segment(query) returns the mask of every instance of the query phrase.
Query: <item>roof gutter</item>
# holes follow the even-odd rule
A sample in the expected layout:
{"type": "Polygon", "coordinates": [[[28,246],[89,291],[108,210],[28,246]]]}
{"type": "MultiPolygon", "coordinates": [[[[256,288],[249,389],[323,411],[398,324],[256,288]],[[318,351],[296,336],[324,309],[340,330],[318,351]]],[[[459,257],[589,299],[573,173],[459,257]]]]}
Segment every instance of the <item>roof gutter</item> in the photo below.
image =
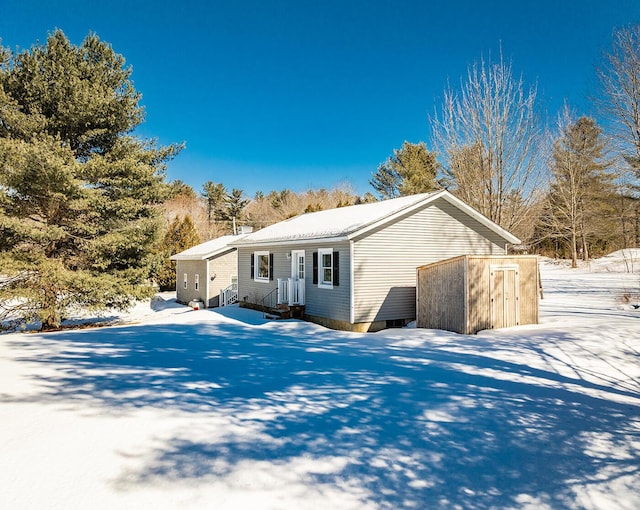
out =
{"type": "Polygon", "coordinates": [[[274,239],[254,241],[240,241],[234,242],[229,245],[237,248],[244,247],[267,246],[270,245],[285,245],[289,246],[294,245],[299,245],[312,243],[317,244],[324,244],[340,242],[344,242],[349,240],[349,236],[345,235],[341,236],[318,238],[302,238],[283,240],[274,239]]]}

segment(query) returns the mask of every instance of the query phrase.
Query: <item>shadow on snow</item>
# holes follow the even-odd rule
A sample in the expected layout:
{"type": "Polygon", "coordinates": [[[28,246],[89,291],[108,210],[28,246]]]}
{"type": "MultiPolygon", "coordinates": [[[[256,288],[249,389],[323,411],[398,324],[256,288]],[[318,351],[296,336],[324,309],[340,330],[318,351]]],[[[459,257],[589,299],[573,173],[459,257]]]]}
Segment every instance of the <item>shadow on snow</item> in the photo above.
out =
{"type": "MultiPolygon", "coordinates": [[[[55,347],[45,355],[39,346],[26,361],[56,366],[56,375],[40,379],[43,391],[32,399],[38,402],[65,402],[81,407],[100,404],[117,413],[149,407],[230,417],[238,428],[255,433],[229,433],[217,438],[190,437],[188,430],[176,435],[149,453],[144,469],[124,473],[117,483],[125,491],[145,484],[225,477],[240,463],[266,461],[277,471],[296,459],[345,459],[338,468],[305,473],[307,484],[355,485],[362,489],[361,501],[382,508],[453,508],[500,508],[517,505],[524,495],[557,509],[575,507],[575,487],[638,475],[638,452],[628,446],[639,437],[640,408],[566,388],[570,385],[612,393],[611,388],[518,364],[479,355],[451,352],[444,343],[402,347],[382,336],[338,333],[303,323],[292,322],[255,326],[232,322],[205,323],[112,328],[98,331],[65,332],[43,337],[55,347]],[[607,448],[594,448],[593,437],[606,438],[607,448]]],[[[617,390],[620,395],[638,396],[637,392],[617,390]]],[[[572,339],[557,337],[558,344],[572,339]]]]}

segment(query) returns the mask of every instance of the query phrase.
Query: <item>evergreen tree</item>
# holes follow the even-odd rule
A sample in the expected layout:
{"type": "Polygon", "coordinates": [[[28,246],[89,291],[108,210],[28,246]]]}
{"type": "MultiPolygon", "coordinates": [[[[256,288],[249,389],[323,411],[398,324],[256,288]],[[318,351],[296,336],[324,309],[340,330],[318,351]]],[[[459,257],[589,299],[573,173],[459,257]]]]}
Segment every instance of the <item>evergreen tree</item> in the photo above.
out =
{"type": "Polygon", "coordinates": [[[181,180],[177,179],[168,183],[168,198],[173,199],[179,196],[183,196],[189,198],[196,198],[196,193],[192,187],[181,180]]]}
{"type": "Polygon", "coordinates": [[[205,199],[207,206],[207,218],[210,225],[215,218],[219,214],[220,209],[224,202],[227,192],[225,186],[221,183],[215,183],[212,181],[208,181],[203,185],[203,189],[201,196],[205,199]]]}
{"type": "Polygon", "coordinates": [[[97,310],[110,307],[125,308],[135,299],[150,295],[149,275],[158,262],[153,252],[160,232],[158,206],[165,197],[167,188],[164,179],[165,163],[179,151],[179,146],[159,147],[128,134],[143,120],[143,110],[138,103],[140,96],[130,80],[131,68],[124,67],[125,59],[95,35],[88,35],[80,46],[73,46],[59,29],[49,36],[45,44],[37,44],[29,50],[13,53],[3,48],[0,70],[0,264],[5,279],[0,284],[0,313],[6,317],[17,317],[24,321],[40,320],[44,329],[57,327],[70,308],[77,306],[97,310]]]}
{"type": "Polygon", "coordinates": [[[377,172],[373,174],[372,178],[369,182],[370,184],[382,199],[391,199],[400,196],[400,190],[402,179],[398,172],[391,163],[390,158],[378,166],[377,172]]]}
{"type": "Polygon", "coordinates": [[[237,228],[237,220],[241,219],[245,208],[249,204],[250,200],[245,198],[243,190],[234,188],[230,193],[226,194],[224,207],[221,213],[223,219],[232,221],[233,225],[233,232],[235,235],[237,228]]]}
{"type": "Polygon", "coordinates": [[[367,191],[364,195],[360,196],[356,199],[356,204],[359,204],[372,203],[377,201],[376,197],[371,193],[367,191]]]}
{"type": "Polygon", "coordinates": [[[190,216],[186,215],[182,220],[178,217],[171,223],[165,235],[161,246],[163,254],[163,262],[157,278],[160,290],[165,291],[176,290],[176,271],[175,262],[170,260],[170,256],[174,255],[199,244],[200,238],[196,230],[193,222],[190,216]]]}
{"type": "Polygon", "coordinates": [[[424,142],[413,144],[405,141],[400,149],[395,149],[393,155],[380,165],[370,181],[371,185],[383,199],[432,191],[440,187],[436,179],[439,167],[435,152],[428,151],[424,142]]]}

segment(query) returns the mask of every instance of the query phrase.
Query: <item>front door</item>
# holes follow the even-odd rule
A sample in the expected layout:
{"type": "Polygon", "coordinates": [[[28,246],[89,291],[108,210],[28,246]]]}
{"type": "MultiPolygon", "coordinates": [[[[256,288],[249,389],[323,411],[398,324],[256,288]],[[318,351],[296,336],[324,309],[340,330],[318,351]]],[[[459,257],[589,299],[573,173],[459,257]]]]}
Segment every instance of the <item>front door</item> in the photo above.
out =
{"type": "Polygon", "coordinates": [[[296,250],[291,252],[292,254],[291,258],[292,262],[292,267],[291,274],[292,278],[297,279],[304,280],[305,274],[305,250],[296,250]]]}
{"type": "Polygon", "coordinates": [[[294,304],[303,305],[305,300],[304,294],[305,288],[305,250],[293,250],[291,253],[291,262],[292,266],[291,271],[291,279],[292,281],[290,297],[294,304]]]}

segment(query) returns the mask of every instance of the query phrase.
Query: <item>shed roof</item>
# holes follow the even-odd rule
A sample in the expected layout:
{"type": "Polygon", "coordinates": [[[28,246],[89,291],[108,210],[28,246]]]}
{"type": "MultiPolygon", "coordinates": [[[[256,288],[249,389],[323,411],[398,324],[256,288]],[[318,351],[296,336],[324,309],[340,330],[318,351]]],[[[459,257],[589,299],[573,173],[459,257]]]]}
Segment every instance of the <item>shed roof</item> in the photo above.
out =
{"type": "Polygon", "coordinates": [[[225,235],[200,244],[174,255],[169,258],[172,260],[205,260],[229,250],[233,248],[230,244],[233,241],[237,241],[246,236],[247,235],[225,235]]]}
{"type": "Polygon", "coordinates": [[[400,197],[382,201],[302,214],[261,229],[233,242],[234,245],[247,245],[314,240],[322,240],[351,239],[383,224],[392,222],[398,217],[440,198],[444,199],[473,217],[511,243],[516,244],[521,241],[445,190],[400,197]]]}

